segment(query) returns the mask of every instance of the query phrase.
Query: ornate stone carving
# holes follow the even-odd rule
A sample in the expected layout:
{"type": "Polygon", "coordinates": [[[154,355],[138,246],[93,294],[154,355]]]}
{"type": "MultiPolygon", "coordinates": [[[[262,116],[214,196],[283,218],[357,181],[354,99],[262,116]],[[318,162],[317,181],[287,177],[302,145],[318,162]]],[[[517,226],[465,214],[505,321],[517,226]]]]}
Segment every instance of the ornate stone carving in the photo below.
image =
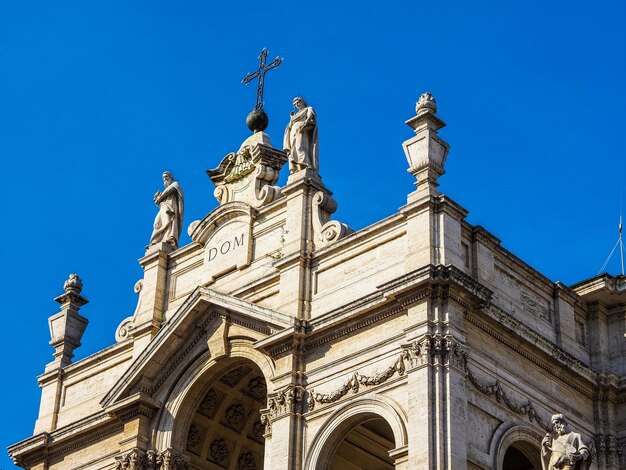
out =
{"type": "Polygon", "coordinates": [[[256,470],[256,461],[253,454],[249,452],[243,452],[239,457],[237,465],[237,470],[256,470]]]}
{"type": "Polygon", "coordinates": [[[211,417],[213,416],[215,409],[219,402],[217,393],[211,388],[206,394],[199,406],[199,411],[208,416],[211,417]]]}
{"type": "Polygon", "coordinates": [[[166,450],[158,454],[156,461],[157,463],[157,468],[160,470],[188,470],[189,462],[185,459],[178,453],[171,449],[166,449],[166,450]]]}
{"type": "Polygon", "coordinates": [[[331,214],[335,212],[337,208],[337,203],[329,194],[319,190],[312,199],[313,225],[316,234],[315,243],[322,247],[327,246],[335,242],[353,232],[351,228],[345,224],[330,219],[331,214]]]}
{"type": "Polygon", "coordinates": [[[199,428],[193,423],[190,427],[187,439],[186,448],[194,452],[198,453],[198,447],[201,443],[201,433],[199,428]]]}
{"type": "Polygon", "coordinates": [[[138,296],[137,304],[133,315],[123,320],[117,328],[115,335],[116,341],[120,342],[130,338],[134,324],[133,318],[136,316],[140,309],[142,300],[141,292],[143,288],[143,280],[139,279],[135,284],[133,290],[138,296]]]}
{"type": "Polygon", "coordinates": [[[146,467],[142,464],[142,451],[135,448],[126,453],[119,457],[116,457],[115,468],[117,470],[141,470],[146,467]]]}
{"type": "MultiPolygon", "coordinates": [[[[287,413],[298,413],[302,412],[302,405],[305,391],[303,387],[290,385],[271,397],[268,397],[268,412],[270,419],[287,413]]],[[[263,420],[263,414],[261,416],[263,420]]]]}
{"type": "Polygon", "coordinates": [[[541,453],[543,468],[546,470],[577,470],[588,469],[591,464],[591,449],[584,443],[580,434],[570,431],[568,423],[563,414],[557,414],[552,416],[551,421],[551,432],[547,433],[543,439],[541,445],[542,448],[541,453]]]}
{"type": "Polygon", "coordinates": [[[251,369],[245,366],[239,366],[229,371],[220,378],[220,381],[229,386],[232,387],[236,385],[241,381],[243,377],[249,373],[251,369]]]}
{"type": "Polygon", "coordinates": [[[595,441],[595,445],[589,445],[593,459],[597,444],[597,458],[598,464],[603,464],[616,466],[618,468],[623,468],[626,464],[626,460],[622,446],[620,446],[615,436],[613,435],[597,435],[595,441]]]}
{"type": "Polygon", "coordinates": [[[254,207],[259,207],[275,200],[281,196],[281,191],[279,187],[273,185],[278,181],[280,170],[287,160],[285,153],[272,147],[268,135],[262,132],[257,132],[246,139],[236,153],[232,152],[225,156],[218,167],[206,172],[215,185],[214,197],[222,204],[235,201],[242,201],[254,207]]]}
{"type": "Polygon", "coordinates": [[[437,365],[452,366],[464,372],[466,371],[468,354],[462,349],[457,341],[452,336],[434,335],[424,335],[423,337],[407,346],[404,346],[404,350],[405,358],[408,359],[413,367],[426,364],[437,365]]]}
{"type": "Polygon", "coordinates": [[[154,222],[154,228],[149,245],[155,245],[161,242],[178,247],[181,232],[183,223],[184,207],[184,198],[182,189],[177,181],[175,181],[173,176],[169,171],[165,171],[162,176],[165,188],[163,192],[157,191],[154,196],[154,201],[159,207],[159,211],[154,222]]]}
{"type": "Polygon", "coordinates": [[[546,424],[540,417],[530,401],[523,405],[515,404],[510,398],[503,388],[499,381],[492,384],[486,384],[481,382],[472,372],[470,368],[467,368],[467,376],[471,383],[480,391],[484,394],[490,396],[494,396],[497,402],[505,405],[516,414],[528,417],[529,421],[535,421],[545,428],[546,428],[546,424]]]}
{"type": "Polygon", "coordinates": [[[443,128],[446,124],[436,116],[437,107],[434,97],[429,93],[423,93],[416,103],[416,115],[405,123],[414,130],[416,135],[403,143],[405,153],[409,167],[408,171],[416,177],[420,186],[425,183],[429,183],[434,187],[438,186],[437,179],[445,173],[444,169],[449,149],[449,145],[437,135],[439,129],[443,128]]]}
{"type": "Polygon", "coordinates": [[[252,438],[258,441],[262,442],[264,434],[265,434],[266,430],[266,425],[262,422],[261,418],[260,420],[255,422],[252,427],[251,434],[252,438]]]}
{"type": "Polygon", "coordinates": [[[262,402],[265,398],[267,393],[267,388],[265,380],[261,375],[250,380],[247,387],[244,391],[255,399],[262,402]]]}
{"type": "Polygon", "coordinates": [[[229,448],[225,440],[220,438],[213,441],[211,444],[209,451],[211,460],[220,465],[225,466],[227,465],[230,453],[229,448]]]}
{"type": "Polygon", "coordinates": [[[158,463],[158,455],[156,451],[152,449],[145,452],[137,448],[135,448],[120,456],[116,457],[115,468],[117,470],[162,470],[158,463]]]}
{"type": "Polygon", "coordinates": [[[145,469],[148,470],[158,470],[157,465],[157,459],[158,453],[154,450],[152,449],[147,451],[145,457],[144,456],[145,465],[145,469]]]}
{"type": "Polygon", "coordinates": [[[418,116],[422,114],[428,110],[430,110],[436,114],[437,110],[436,100],[430,92],[424,92],[419,98],[416,102],[416,106],[415,111],[418,116]]]}
{"type": "Polygon", "coordinates": [[[244,148],[239,154],[232,154],[227,158],[234,160],[228,174],[224,180],[227,183],[231,183],[241,179],[254,171],[254,164],[252,163],[252,159],[249,148],[244,148]]]}
{"type": "Polygon", "coordinates": [[[263,425],[264,426],[265,436],[270,436],[272,431],[271,420],[270,416],[272,411],[268,408],[260,411],[260,421],[263,425]]]}
{"type": "Polygon", "coordinates": [[[238,404],[232,404],[226,411],[224,418],[228,426],[237,431],[240,432],[244,425],[246,421],[247,413],[245,409],[242,405],[238,404]]]}
{"type": "Polygon", "coordinates": [[[408,358],[404,352],[399,354],[394,364],[381,372],[370,376],[364,375],[358,372],[354,372],[350,379],[344,383],[341,387],[334,391],[326,394],[317,393],[313,390],[310,390],[307,401],[308,409],[311,410],[314,408],[316,402],[324,404],[336,402],[346,395],[348,392],[357,393],[361,386],[375,386],[383,383],[397,373],[400,376],[404,375],[406,371],[405,359],[408,358]]]}
{"type": "Polygon", "coordinates": [[[81,293],[83,285],[82,281],[76,273],[72,273],[64,283],[64,289],[67,294],[71,293],[77,295],[81,293]]]}

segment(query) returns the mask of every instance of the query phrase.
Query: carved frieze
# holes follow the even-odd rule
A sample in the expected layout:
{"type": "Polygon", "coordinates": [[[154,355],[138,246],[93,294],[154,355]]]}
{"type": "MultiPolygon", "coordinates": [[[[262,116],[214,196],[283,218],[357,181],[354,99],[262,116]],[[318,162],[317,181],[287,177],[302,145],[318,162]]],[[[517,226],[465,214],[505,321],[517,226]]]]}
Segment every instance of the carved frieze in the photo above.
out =
{"type": "MultiPolygon", "coordinates": [[[[285,388],[274,395],[268,397],[268,404],[267,413],[271,419],[289,413],[301,413],[302,411],[303,400],[305,391],[303,387],[299,386],[290,385],[285,388]]],[[[263,421],[264,415],[262,412],[261,418],[263,421]]]]}
{"type": "Polygon", "coordinates": [[[452,336],[436,335],[426,335],[412,343],[404,347],[404,354],[413,367],[426,364],[437,365],[452,366],[464,372],[466,371],[468,354],[462,349],[457,341],[452,336]]]}
{"type": "Polygon", "coordinates": [[[189,463],[183,456],[171,449],[167,449],[157,455],[156,461],[158,470],[187,470],[189,466],[189,463]]]}
{"type": "Polygon", "coordinates": [[[188,461],[172,449],[168,449],[160,453],[153,449],[144,452],[138,448],[134,448],[122,455],[115,458],[115,470],[187,470],[189,465],[188,461]]]}

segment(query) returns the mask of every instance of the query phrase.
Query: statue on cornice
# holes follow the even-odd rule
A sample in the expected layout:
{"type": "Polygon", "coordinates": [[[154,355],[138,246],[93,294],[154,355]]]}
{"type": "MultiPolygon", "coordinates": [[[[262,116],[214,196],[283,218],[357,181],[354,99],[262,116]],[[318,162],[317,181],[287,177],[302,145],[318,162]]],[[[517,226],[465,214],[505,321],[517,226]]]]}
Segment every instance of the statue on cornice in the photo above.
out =
{"type": "Polygon", "coordinates": [[[292,111],[290,115],[290,121],[285,130],[283,147],[289,158],[289,165],[291,174],[303,169],[308,168],[318,171],[318,131],[315,110],[301,97],[296,97],[293,101],[293,105],[297,111],[292,111]]]}
{"type": "Polygon", "coordinates": [[[159,211],[154,222],[154,228],[150,242],[150,246],[162,242],[178,247],[182,226],[184,210],[184,197],[180,185],[169,171],[165,171],[162,175],[165,188],[163,192],[157,191],[154,196],[154,201],[159,207],[159,211]]]}
{"type": "Polygon", "coordinates": [[[551,428],[552,432],[546,434],[542,441],[542,465],[544,470],[584,470],[589,469],[591,462],[591,452],[588,446],[584,443],[580,434],[570,431],[568,423],[565,417],[561,414],[554,414],[551,419],[551,428]]]}

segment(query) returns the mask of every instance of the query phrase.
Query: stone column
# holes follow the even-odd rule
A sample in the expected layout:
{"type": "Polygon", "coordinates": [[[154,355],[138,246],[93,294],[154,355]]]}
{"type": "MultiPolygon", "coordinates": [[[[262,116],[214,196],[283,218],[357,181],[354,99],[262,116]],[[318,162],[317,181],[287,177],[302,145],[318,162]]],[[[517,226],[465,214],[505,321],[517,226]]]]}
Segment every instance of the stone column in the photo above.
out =
{"type": "Polygon", "coordinates": [[[272,396],[268,396],[268,408],[262,411],[262,420],[266,426],[266,436],[264,468],[292,470],[301,468],[302,462],[301,435],[304,389],[299,386],[290,385],[272,396]]]}

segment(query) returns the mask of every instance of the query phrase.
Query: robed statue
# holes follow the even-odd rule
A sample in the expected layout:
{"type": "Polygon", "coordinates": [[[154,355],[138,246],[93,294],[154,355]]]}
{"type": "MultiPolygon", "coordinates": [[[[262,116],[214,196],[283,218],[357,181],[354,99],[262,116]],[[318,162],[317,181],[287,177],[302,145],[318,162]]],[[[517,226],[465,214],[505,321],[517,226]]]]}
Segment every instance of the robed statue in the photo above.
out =
{"type": "Polygon", "coordinates": [[[318,172],[318,131],[315,111],[312,107],[308,106],[306,101],[301,97],[296,97],[293,101],[293,105],[297,111],[292,111],[290,115],[290,120],[285,130],[283,148],[287,152],[289,160],[290,174],[303,169],[310,168],[318,172]]]}
{"type": "Polygon", "coordinates": [[[557,414],[551,417],[551,426],[552,432],[547,434],[542,441],[542,465],[544,470],[588,470],[591,464],[591,453],[589,447],[584,443],[580,434],[571,431],[565,417],[561,414],[557,414]]]}
{"type": "Polygon", "coordinates": [[[162,242],[172,245],[177,248],[179,241],[182,228],[184,209],[184,197],[180,185],[169,171],[165,171],[162,176],[165,189],[162,191],[157,191],[154,196],[154,201],[159,207],[159,211],[154,222],[154,228],[149,245],[153,245],[162,242]]]}

